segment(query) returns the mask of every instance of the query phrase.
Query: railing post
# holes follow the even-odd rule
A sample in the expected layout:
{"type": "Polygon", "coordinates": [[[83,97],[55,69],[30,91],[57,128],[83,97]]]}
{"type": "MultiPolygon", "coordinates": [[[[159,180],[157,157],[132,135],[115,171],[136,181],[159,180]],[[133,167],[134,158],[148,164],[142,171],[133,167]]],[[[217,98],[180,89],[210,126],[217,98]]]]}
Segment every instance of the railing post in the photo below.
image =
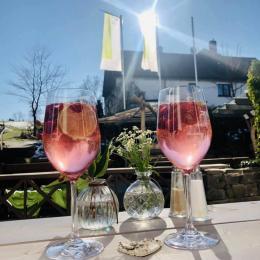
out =
{"type": "Polygon", "coordinates": [[[68,180],[66,183],[66,198],[67,214],[70,215],[71,215],[71,193],[70,184],[68,180]]]}
{"type": "Polygon", "coordinates": [[[27,180],[24,180],[24,214],[26,219],[28,216],[28,212],[27,201],[28,193],[27,189],[28,185],[27,184],[27,180]]]}

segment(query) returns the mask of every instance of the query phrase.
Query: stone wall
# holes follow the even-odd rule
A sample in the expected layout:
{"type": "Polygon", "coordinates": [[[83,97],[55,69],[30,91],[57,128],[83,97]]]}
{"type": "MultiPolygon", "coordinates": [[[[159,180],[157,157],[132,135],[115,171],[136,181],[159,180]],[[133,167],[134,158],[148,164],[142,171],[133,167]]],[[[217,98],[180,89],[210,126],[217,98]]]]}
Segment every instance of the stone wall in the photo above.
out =
{"type": "Polygon", "coordinates": [[[206,168],[203,170],[204,176],[204,182],[207,200],[209,204],[240,201],[255,200],[260,200],[260,168],[243,168],[239,169],[223,168],[206,168]]]}

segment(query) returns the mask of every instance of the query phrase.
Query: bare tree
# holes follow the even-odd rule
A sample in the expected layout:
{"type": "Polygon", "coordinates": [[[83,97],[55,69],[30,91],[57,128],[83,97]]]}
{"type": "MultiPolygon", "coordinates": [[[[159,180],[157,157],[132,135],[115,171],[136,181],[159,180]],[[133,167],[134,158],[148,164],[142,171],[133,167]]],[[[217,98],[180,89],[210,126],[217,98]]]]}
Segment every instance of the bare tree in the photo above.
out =
{"type": "Polygon", "coordinates": [[[102,86],[102,81],[100,77],[98,76],[94,76],[92,77],[88,75],[83,81],[81,85],[81,88],[85,89],[93,93],[97,100],[99,98],[99,94],[102,86]]]}
{"type": "Polygon", "coordinates": [[[59,87],[63,84],[65,73],[64,69],[60,66],[56,66],[51,63],[50,58],[51,54],[45,48],[41,47],[40,48],[36,48],[25,57],[25,64],[15,68],[13,73],[16,75],[16,79],[9,82],[10,86],[16,90],[8,93],[9,94],[14,95],[20,97],[24,102],[28,103],[33,119],[33,123],[34,127],[33,131],[34,137],[36,134],[37,114],[42,96],[50,90],[55,89],[59,87]]]}

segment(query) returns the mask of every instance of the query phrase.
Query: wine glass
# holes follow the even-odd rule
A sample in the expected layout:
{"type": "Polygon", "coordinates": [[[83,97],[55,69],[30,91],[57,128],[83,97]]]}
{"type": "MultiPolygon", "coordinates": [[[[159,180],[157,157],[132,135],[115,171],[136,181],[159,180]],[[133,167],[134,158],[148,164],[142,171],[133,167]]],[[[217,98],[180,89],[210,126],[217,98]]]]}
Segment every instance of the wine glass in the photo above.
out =
{"type": "Polygon", "coordinates": [[[192,249],[197,250],[202,249],[206,249],[215,245],[219,242],[219,239],[214,235],[197,231],[192,222],[191,198],[190,189],[190,176],[194,170],[199,164],[207,152],[211,142],[212,133],[211,126],[206,103],[205,102],[202,90],[199,86],[193,85],[186,85],[182,86],[175,86],[170,88],[162,89],[159,94],[158,106],[157,135],[158,141],[160,148],[167,158],[178,168],[182,171],[184,178],[184,185],[187,211],[185,228],[181,231],[170,235],[165,239],[165,244],[171,247],[182,249],[192,249]]]}
{"type": "Polygon", "coordinates": [[[64,176],[70,181],[71,191],[71,205],[72,227],[71,235],[69,240],[65,242],[60,242],[49,246],[46,250],[46,256],[51,259],[62,259],[68,257],[71,259],[84,259],[98,254],[103,250],[103,246],[100,242],[92,240],[84,241],[79,238],[78,231],[76,198],[77,194],[76,187],[76,180],[84,173],[95,158],[100,148],[100,133],[96,113],[96,103],[95,99],[91,93],[83,89],[67,88],[62,88],[48,92],[47,103],[45,112],[43,138],[44,149],[49,160],[54,167],[64,176]]]}

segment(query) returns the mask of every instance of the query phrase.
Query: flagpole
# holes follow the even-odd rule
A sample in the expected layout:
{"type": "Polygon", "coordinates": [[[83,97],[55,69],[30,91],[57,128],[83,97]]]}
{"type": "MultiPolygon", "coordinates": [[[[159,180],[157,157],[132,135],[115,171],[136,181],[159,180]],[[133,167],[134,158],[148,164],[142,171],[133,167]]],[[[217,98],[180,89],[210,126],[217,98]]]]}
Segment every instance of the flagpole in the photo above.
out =
{"type": "Polygon", "coordinates": [[[125,78],[125,74],[124,61],[124,57],[123,40],[123,19],[121,14],[120,17],[120,26],[121,34],[120,32],[121,40],[121,57],[122,73],[122,81],[123,97],[123,109],[126,110],[126,95],[125,78]]]}
{"type": "Polygon", "coordinates": [[[193,55],[194,65],[195,79],[196,87],[198,84],[198,80],[197,65],[196,53],[195,40],[194,24],[194,20],[192,15],[191,20],[192,33],[193,43],[193,55]]]}
{"type": "Polygon", "coordinates": [[[161,72],[161,64],[160,60],[161,62],[160,57],[161,52],[160,49],[159,40],[157,26],[156,28],[156,39],[158,44],[157,49],[157,53],[158,69],[158,76],[159,80],[160,90],[162,89],[162,85],[161,72]]]}

